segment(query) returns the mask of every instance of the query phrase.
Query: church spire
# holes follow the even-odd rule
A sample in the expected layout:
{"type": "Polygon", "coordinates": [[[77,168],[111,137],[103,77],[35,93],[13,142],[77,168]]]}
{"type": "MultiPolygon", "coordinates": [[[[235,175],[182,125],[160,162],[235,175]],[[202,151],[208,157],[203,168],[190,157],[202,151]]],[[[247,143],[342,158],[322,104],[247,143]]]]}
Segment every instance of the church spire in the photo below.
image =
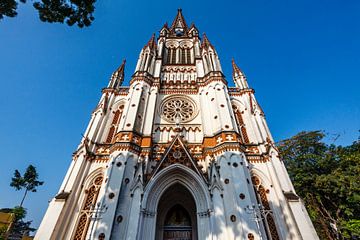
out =
{"type": "Polygon", "coordinates": [[[188,27],[185,20],[183,15],[182,13],[182,9],[178,9],[177,15],[176,16],[170,28],[170,32],[173,34],[178,35],[176,36],[181,36],[187,33],[188,27]]]}
{"type": "Polygon", "coordinates": [[[156,46],[155,33],[153,33],[153,34],[148,42],[144,47],[144,50],[147,46],[148,47],[152,50],[156,48],[156,46]]]}
{"type": "Polygon", "coordinates": [[[111,77],[108,88],[118,89],[122,84],[124,79],[124,73],[126,60],[124,59],[122,63],[118,68],[116,71],[114,71],[111,77]]]}
{"type": "Polygon", "coordinates": [[[207,48],[211,47],[214,48],[212,44],[210,42],[206,34],[204,32],[203,35],[203,39],[201,47],[203,48],[207,48]]]}
{"type": "Polygon", "coordinates": [[[232,72],[234,82],[235,82],[236,87],[237,87],[241,89],[245,89],[249,88],[245,74],[241,71],[241,70],[236,64],[234,60],[235,59],[232,59],[232,63],[233,73],[232,72]]]}

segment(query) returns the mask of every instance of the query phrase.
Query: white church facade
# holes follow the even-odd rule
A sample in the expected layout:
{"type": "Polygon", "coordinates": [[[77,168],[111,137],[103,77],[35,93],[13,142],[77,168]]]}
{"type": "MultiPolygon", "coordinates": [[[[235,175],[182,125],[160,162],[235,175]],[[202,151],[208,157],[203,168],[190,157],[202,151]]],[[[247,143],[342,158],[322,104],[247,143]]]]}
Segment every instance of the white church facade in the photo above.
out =
{"type": "Polygon", "coordinates": [[[158,37],[154,35],[141,51],[129,86],[123,86],[125,62],[113,73],[107,87],[103,89],[101,98],[93,113],[81,143],[73,155],[71,164],[58,193],[51,202],[34,239],[78,240],[99,239],[180,240],[285,239],[299,239],[310,240],[318,238],[305,208],[296,193],[270,133],[262,110],[255,98],[253,89],[249,87],[245,75],[233,61],[233,77],[236,87],[228,87],[216,50],[205,35],[201,38],[195,25],[188,26],[180,9],[171,26],[164,24],[158,37]]]}

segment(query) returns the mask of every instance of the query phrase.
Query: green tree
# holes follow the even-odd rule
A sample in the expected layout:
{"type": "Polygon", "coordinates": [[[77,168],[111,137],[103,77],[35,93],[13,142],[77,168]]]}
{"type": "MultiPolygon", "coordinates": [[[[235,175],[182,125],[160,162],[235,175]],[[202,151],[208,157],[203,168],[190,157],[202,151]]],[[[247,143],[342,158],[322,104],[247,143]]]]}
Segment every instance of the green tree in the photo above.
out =
{"type": "MultiPolygon", "coordinates": [[[[35,229],[30,227],[32,221],[26,221],[24,220],[27,214],[27,212],[25,208],[18,206],[17,207],[11,208],[6,208],[0,209],[0,212],[10,213],[14,213],[15,217],[12,228],[8,237],[12,239],[21,239],[22,236],[29,236],[27,235],[31,232],[36,230],[35,229]]],[[[1,236],[4,238],[5,238],[5,236],[1,236]]],[[[1,240],[1,237],[0,236],[0,240],[1,240]]]]}
{"type": "Polygon", "coordinates": [[[25,191],[23,197],[20,204],[21,208],[26,197],[28,192],[35,192],[37,191],[37,187],[43,185],[44,181],[38,181],[38,174],[35,167],[33,165],[29,165],[26,170],[23,177],[21,174],[18,170],[15,170],[14,175],[10,184],[10,186],[15,188],[17,191],[23,189],[24,187],[25,191]]]}
{"type": "MultiPolygon", "coordinates": [[[[95,9],[95,0],[40,0],[33,2],[33,6],[38,12],[40,20],[44,22],[55,23],[65,23],[71,26],[75,24],[81,28],[85,26],[90,26],[93,20],[94,20],[93,13],[95,9]]],[[[17,0],[0,0],[0,20],[6,17],[13,17],[17,16],[17,9],[19,1],[17,0]]],[[[21,3],[26,3],[26,0],[20,0],[21,3]]]]}
{"type": "Polygon", "coordinates": [[[6,226],[2,226],[4,227],[0,227],[0,240],[5,240],[7,228],[6,226]]]}
{"type": "Polygon", "coordinates": [[[278,145],[281,154],[297,192],[304,201],[316,229],[321,239],[358,239],[360,236],[360,174],[360,141],[355,141],[352,145],[345,147],[325,144],[323,140],[326,135],[321,131],[311,131],[309,132],[301,132],[292,138],[281,141],[278,145]]]}

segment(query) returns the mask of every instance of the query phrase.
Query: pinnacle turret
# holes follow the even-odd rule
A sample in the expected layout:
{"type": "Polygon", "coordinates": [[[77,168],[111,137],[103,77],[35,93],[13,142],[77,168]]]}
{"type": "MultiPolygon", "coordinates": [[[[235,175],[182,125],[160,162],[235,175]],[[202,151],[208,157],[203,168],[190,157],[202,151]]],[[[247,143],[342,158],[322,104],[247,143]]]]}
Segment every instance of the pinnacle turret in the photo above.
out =
{"type": "Polygon", "coordinates": [[[207,48],[211,47],[214,48],[212,44],[210,42],[206,34],[204,32],[203,34],[203,38],[201,47],[203,48],[207,48]]]}
{"type": "Polygon", "coordinates": [[[108,88],[118,89],[122,84],[124,79],[124,73],[126,60],[124,59],[122,63],[118,68],[116,71],[114,71],[111,77],[108,88]]]}
{"type": "Polygon", "coordinates": [[[241,71],[241,70],[236,64],[234,60],[235,59],[232,59],[232,63],[233,73],[232,71],[233,80],[235,83],[236,87],[240,88],[241,89],[245,89],[249,88],[245,74],[241,71]]]}
{"type": "Polygon", "coordinates": [[[150,39],[144,47],[144,50],[147,46],[148,47],[152,50],[152,49],[156,49],[156,45],[155,34],[154,32],[150,39]]]}

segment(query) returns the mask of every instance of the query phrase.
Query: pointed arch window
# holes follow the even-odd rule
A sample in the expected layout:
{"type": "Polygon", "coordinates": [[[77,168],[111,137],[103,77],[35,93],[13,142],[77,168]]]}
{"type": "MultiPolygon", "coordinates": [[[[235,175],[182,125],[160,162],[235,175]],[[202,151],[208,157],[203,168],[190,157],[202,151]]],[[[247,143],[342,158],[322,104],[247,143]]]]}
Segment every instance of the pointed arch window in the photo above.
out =
{"type": "Polygon", "coordinates": [[[257,201],[262,207],[263,208],[262,213],[262,219],[264,226],[266,230],[267,238],[273,240],[280,240],[280,239],[276,226],[270,206],[270,204],[267,197],[267,192],[261,183],[260,179],[256,176],[252,176],[252,181],[256,195],[257,201]]]}
{"type": "Polygon", "coordinates": [[[192,64],[191,51],[191,49],[189,48],[168,48],[167,51],[166,64],[192,64]]]}
{"type": "Polygon", "coordinates": [[[211,68],[214,72],[216,70],[215,63],[214,65],[213,58],[213,54],[211,53],[210,52],[209,56],[211,64],[211,68]]]}
{"type": "Polygon", "coordinates": [[[239,127],[239,129],[243,138],[243,142],[246,143],[250,143],[246,128],[243,120],[242,115],[239,109],[234,105],[233,104],[233,108],[235,115],[236,121],[239,127]]]}
{"type": "Polygon", "coordinates": [[[110,143],[112,142],[118,126],[120,118],[121,118],[124,106],[125,105],[121,105],[117,111],[115,111],[113,119],[109,130],[108,135],[106,139],[106,143],[110,143]]]}
{"type": "Polygon", "coordinates": [[[169,64],[170,64],[171,58],[171,49],[169,49],[171,48],[167,49],[167,58],[166,63],[169,64]]]}
{"type": "Polygon", "coordinates": [[[176,51],[177,53],[176,49],[171,49],[171,64],[176,64],[176,51]]]}
{"type": "Polygon", "coordinates": [[[187,49],[185,50],[186,54],[186,60],[187,64],[191,64],[192,63],[191,60],[191,53],[190,49],[187,49]]]}
{"type": "Polygon", "coordinates": [[[89,188],[85,190],[85,199],[82,207],[80,213],[76,229],[73,236],[73,240],[84,240],[86,237],[90,223],[91,219],[91,211],[95,205],[98,197],[100,188],[103,181],[103,176],[97,176],[92,182],[92,183],[89,188]]]}
{"type": "Polygon", "coordinates": [[[180,60],[181,58],[180,64],[186,64],[186,58],[187,60],[186,55],[186,49],[180,49],[180,54],[181,52],[180,60]]]}
{"type": "Polygon", "coordinates": [[[177,51],[176,50],[178,49],[174,48],[168,48],[167,51],[167,56],[166,63],[169,64],[176,64],[177,51]]]}

